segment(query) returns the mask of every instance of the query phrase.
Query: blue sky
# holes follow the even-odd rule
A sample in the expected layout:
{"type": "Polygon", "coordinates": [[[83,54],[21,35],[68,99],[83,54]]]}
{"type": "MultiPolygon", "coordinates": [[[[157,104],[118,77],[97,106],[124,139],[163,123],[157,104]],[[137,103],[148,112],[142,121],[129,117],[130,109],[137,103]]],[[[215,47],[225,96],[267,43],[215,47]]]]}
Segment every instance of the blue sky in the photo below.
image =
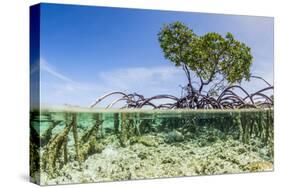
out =
{"type": "MultiPolygon", "coordinates": [[[[64,5],[43,4],[41,8],[40,54],[41,78],[41,103],[52,105],[70,104],[74,105],[87,106],[98,97],[108,92],[118,90],[129,93],[136,92],[149,96],[165,93],[180,96],[181,92],[179,85],[184,85],[186,81],[182,70],[173,66],[169,61],[165,60],[157,39],[157,34],[164,24],[180,21],[184,23],[200,36],[208,32],[217,32],[224,36],[228,32],[232,32],[236,39],[246,43],[252,50],[254,61],[251,69],[254,74],[261,76],[273,83],[273,19],[266,17],[240,16],[165,11],[132,9],[64,5]]],[[[264,86],[261,82],[253,81],[249,83],[242,83],[250,92],[264,86]]]]}

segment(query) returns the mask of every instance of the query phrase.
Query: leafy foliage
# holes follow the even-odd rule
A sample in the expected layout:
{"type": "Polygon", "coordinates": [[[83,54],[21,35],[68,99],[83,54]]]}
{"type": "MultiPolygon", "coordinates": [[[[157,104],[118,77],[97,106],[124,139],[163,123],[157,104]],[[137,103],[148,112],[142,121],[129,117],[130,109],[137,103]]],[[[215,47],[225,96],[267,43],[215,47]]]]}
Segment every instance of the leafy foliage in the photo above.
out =
{"type": "Polygon", "coordinates": [[[179,22],[175,22],[164,26],[158,34],[158,38],[161,47],[164,53],[165,58],[169,60],[175,64],[175,66],[181,66],[185,72],[189,82],[188,86],[194,93],[194,88],[191,76],[191,70],[200,80],[200,86],[198,90],[200,94],[203,88],[203,87],[213,82],[214,86],[209,88],[210,93],[215,91],[222,87],[226,80],[229,84],[240,83],[243,79],[250,80],[250,68],[252,61],[251,49],[243,43],[236,40],[231,33],[227,33],[225,37],[224,37],[217,33],[211,32],[201,36],[196,35],[190,28],[179,22]]]}

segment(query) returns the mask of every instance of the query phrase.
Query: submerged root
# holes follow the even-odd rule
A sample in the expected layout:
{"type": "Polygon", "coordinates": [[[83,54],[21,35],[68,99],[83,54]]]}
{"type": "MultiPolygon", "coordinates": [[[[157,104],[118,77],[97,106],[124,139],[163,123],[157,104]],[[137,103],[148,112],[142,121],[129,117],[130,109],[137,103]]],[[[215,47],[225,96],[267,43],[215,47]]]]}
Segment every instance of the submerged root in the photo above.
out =
{"type": "Polygon", "coordinates": [[[89,156],[96,153],[101,153],[103,151],[104,147],[102,144],[98,143],[97,142],[95,138],[92,138],[91,140],[84,145],[83,146],[81,150],[81,157],[82,161],[85,161],[87,158],[89,156]]]}
{"type": "Polygon", "coordinates": [[[103,146],[102,145],[97,143],[97,139],[98,133],[103,122],[103,120],[101,120],[100,114],[95,114],[94,113],[93,118],[95,121],[95,122],[91,128],[82,136],[81,141],[82,146],[81,151],[81,160],[84,161],[90,155],[95,153],[99,153],[103,150],[103,146]]]}
{"type": "Polygon", "coordinates": [[[52,131],[57,125],[61,123],[61,121],[52,121],[50,126],[48,128],[43,134],[44,135],[40,136],[40,143],[41,147],[44,147],[50,140],[52,136],[52,131]]]}
{"type": "Polygon", "coordinates": [[[57,167],[56,163],[59,162],[60,156],[62,155],[62,151],[65,151],[63,152],[64,156],[64,163],[67,163],[68,159],[67,154],[67,140],[68,134],[73,126],[75,123],[76,125],[76,119],[75,117],[74,119],[75,115],[72,120],[71,124],[66,124],[66,125],[63,131],[52,138],[46,146],[46,149],[42,157],[42,167],[44,171],[48,173],[50,177],[54,177],[57,169],[57,167]]]}
{"type": "Polygon", "coordinates": [[[73,116],[73,121],[74,123],[72,125],[72,129],[74,140],[76,155],[76,160],[78,161],[79,165],[80,169],[81,168],[82,158],[80,150],[80,146],[78,137],[77,128],[76,114],[74,115],[73,116]]]}
{"type": "Polygon", "coordinates": [[[121,115],[121,130],[119,136],[120,144],[123,148],[124,147],[127,145],[127,137],[128,137],[126,129],[128,127],[127,122],[126,115],[127,114],[123,113],[121,115]]]}
{"type": "MultiPolygon", "coordinates": [[[[68,146],[67,142],[70,132],[72,132],[74,141],[75,156],[75,160],[78,161],[79,167],[81,169],[83,161],[90,155],[101,152],[104,149],[103,145],[97,143],[97,136],[100,129],[101,124],[104,121],[100,119],[99,115],[95,114],[93,119],[96,120],[95,124],[79,139],[77,128],[77,114],[71,114],[71,123],[67,124],[68,115],[66,119],[65,127],[62,132],[59,133],[49,140],[45,147],[45,150],[42,157],[42,169],[49,174],[50,178],[53,178],[57,176],[58,169],[62,168],[65,165],[69,162],[68,146]]],[[[58,123],[54,123],[47,131],[46,135],[49,135],[51,131],[58,123]]],[[[45,136],[48,137],[50,136],[45,136]]]]}
{"type": "MultiPolygon", "coordinates": [[[[30,127],[30,146],[29,144],[30,150],[30,177],[35,178],[35,173],[39,171],[40,167],[40,157],[39,150],[40,152],[39,142],[40,144],[40,139],[38,134],[32,125],[30,127]]],[[[35,179],[32,181],[36,181],[35,179]]]]}
{"type": "Polygon", "coordinates": [[[101,120],[100,114],[93,114],[93,118],[95,121],[93,124],[93,125],[90,129],[85,132],[85,133],[81,138],[81,143],[83,144],[87,142],[88,142],[91,137],[95,137],[96,138],[98,134],[98,130],[99,131],[101,126],[103,122],[103,120],[101,120]]]}

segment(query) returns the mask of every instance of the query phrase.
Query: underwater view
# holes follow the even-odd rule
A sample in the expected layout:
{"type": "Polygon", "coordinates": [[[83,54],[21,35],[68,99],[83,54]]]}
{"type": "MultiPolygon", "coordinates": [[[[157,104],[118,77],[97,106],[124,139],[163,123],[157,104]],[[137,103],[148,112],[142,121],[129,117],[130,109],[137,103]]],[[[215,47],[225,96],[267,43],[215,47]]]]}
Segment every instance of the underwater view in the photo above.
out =
{"type": "Polygon", "coordinates": [[[34,182],[43,185],[95,182],[108,181],[145,179],[154,178],[237,173],[268,171],[273,171],[273,109],[214,110],[125,110],[97,110],[73,108],[57,109],[51,108],[31,112],[30,146],[31,156],[31,176],[34,182]]]}

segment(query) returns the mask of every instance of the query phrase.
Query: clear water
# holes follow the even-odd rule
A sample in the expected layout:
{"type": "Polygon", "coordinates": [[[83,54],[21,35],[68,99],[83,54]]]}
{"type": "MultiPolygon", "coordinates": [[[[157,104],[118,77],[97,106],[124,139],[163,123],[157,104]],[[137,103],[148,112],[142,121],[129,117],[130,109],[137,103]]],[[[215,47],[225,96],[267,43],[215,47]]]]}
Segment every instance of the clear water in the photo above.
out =
{"type": "Polygon", "coordinates": [[[71,109],[67,110],[45,109],[40,112],[35,111],[31,112],[31,134],[30,155],[31,175],[36,182],[43,185],[77,183],[153,178],[204,175],[263,171],[273,170],[273,110],[269,109],[259,110],[192,110],[89,110],[71,109]]]}

